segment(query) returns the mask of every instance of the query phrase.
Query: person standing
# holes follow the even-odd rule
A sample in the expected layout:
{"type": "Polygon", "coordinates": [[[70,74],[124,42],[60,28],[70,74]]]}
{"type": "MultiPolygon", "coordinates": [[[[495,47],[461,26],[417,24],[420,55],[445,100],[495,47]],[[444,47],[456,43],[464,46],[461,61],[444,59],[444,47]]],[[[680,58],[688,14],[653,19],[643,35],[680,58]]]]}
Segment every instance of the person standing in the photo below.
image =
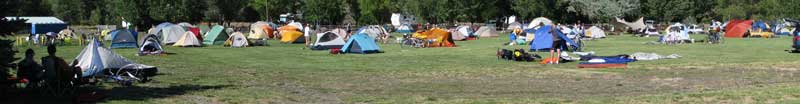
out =
{"type": "Polygon", "coordinates": [[[560,58],[561,48],[565,46],[566,45],[566,41],[559,36],[557,28],[550,28],[549,32],[553,36],[551,37],[553,41],[552,46],[550,50],[550,57],[553,58],[554,58],[553,63],[548,63],[551,64],[559,64],[560,58]]]}
{"type": "Polygon", "coordinates": [[[306,26],[304,26],[303,33],[305,41],[305,46],[308,46],[310,43],[310,36],[311,32],[309,31],[311,31],[310,24],[306,24],[306,26]]]}

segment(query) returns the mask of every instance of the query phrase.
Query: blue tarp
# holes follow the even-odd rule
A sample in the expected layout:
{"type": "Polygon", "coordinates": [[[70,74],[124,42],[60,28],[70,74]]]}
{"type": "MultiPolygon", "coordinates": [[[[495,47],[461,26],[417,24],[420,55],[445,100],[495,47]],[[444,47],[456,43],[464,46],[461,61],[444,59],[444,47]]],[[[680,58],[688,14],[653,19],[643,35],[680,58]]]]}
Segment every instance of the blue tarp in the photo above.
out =
{"type": "Polygon", "coordinates": [[[52,32],[57,33],[66,28],[67,26],[67,24],[59,24],[61,23],[53,24],[41,24],[31,23],[31,33],[34,34],[45,34],[48,32],[52,32]]]}
{"type": "MultiPolygon", "coordinates": [[[[535,33],[534,39],[533,40],[530,44],[530,51],[535,51],[548,50],[552,48],[553,44],[553,37],[550,31],[550,30],[554,28],[550,25],[546,25],[536,29],[528,29],[524,30],[525,32],[530,33],[535,33]]],[[[552,30],[559,36],[556,38],[560,38],[564,40],[570,45],[572,45],[576,47],[579,47],[575,42],[570,39],[558,30],[552,30]]],[[[557,47],[562,49],[562,50],[567,48],[565,47],[557,47]]]]}

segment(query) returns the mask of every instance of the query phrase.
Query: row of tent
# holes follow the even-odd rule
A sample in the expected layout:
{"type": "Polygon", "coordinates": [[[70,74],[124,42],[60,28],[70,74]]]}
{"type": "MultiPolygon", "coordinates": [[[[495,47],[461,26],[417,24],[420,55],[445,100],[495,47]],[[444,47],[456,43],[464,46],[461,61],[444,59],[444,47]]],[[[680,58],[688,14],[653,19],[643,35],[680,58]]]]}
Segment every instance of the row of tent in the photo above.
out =
{"type": "Polygon", "coordinates": [[[731,20],[724,24],[725,33],[724,37],[736,38],[740,38],[744,37],[748,33],[752,36],[756,36],[769,37],[772,35],[787,35],[791,34],[792,31],[797,31],[790,28],[789,29],[790,24],[786,24],[774,23],[774,25],[771,25],[763,21],[743,20],[731,20]]]}
{"type": "MultiPolygon", "coordinates": [[[[516,29],[523,30],[536,28],[541,26],[540,25],[544,26],[548,25],[551,26],[555,26],[554,22],[550,19],[545,17],[537,17],[530,22],[526,24],[523,24],[518,22],[514,22],[510,23],[508,27],[505,29],[510,30],[514,30],[516,29]]],[[[584,33],[586,37],[591,38],[602,38],[606,37],[606,35],[605,30],[597,26],[592,26],[587,29],[583,30],[569,28],[566,26],[560,26],[559,28],[563,34],[576,34],[580,32],[584,33]]],[[[534,37],[526,37],[526,41],[532,41],[534,37]]],[[[625,23],[626,23],[630,24],[634,26],[639,26],[637,25],[633,25],[637,23],[632,23],[624,22],[624,20],[621,20],[625,23]]],[[[478,32],[479,33],[481,33],[480,28],[478,32]]],[[[533,33],[529,33],[530,36],[533,33]]],[[[483,36],[485,35],[481,35],[479,36],[483,36]]]]}

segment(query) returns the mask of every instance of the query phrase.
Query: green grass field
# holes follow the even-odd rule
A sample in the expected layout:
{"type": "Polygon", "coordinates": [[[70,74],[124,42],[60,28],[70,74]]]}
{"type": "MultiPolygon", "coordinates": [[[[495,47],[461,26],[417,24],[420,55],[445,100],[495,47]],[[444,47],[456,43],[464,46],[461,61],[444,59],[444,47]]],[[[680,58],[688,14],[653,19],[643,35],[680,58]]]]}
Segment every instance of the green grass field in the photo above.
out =
{"type": "MultiPolygon", "coordinates": [[[[302,44],[281,44],[271,39],[271,46],[265,47],[231,48],[216,46],[193,48],[167,47],[166,51],[174,54],[163,56],[135,56],[136,49],[113,49],[117,53],[135,62],[159,67],[160,74],[151,83],[139,83],[129,87],[118,86],[112,83],[102,84],[98,90],[108,92],[109,98],[102,103],[458,103],[687,103],[800,103],[800,75],[799,55],[786,52],[791,46],[790,37],[763,39],[764,38],[725,39],[723,44],[648,45],[643,43],[657,40],[653,37],[643,38],[627,35],[587,41],[585,51],[594,51],[601,55],[630,54],[636,52],[655,52],[663,55],[678,54],[683,58],[632,62],[627,69],[578,69],[575,62],[553,65],[541,65],[535,62],[515,62],[497,59],[494,52],[499,48],[527,48],[527,46],[505,46],[501,44],[507,41],[507,36],[469,41],[457,41],[458,48],[402,48],[397,44],[380,44],[384,53],[372,54],[354,54],[332,55],[325,51],[304,50],[302,44]]],[[[58,55],[71,61],[84,46],[60,46],[58,55]]],[[[37,50],[37,58],[46,55],[45,47],[30,47],[37,50]]],[[[706,39],[701,35],[694,35],[695,39],[706,39]]],[[[21,51],[28,46],[19,46],[21,51]]],[[[544,56],[548,53],[537,53],[544,56]]]]}

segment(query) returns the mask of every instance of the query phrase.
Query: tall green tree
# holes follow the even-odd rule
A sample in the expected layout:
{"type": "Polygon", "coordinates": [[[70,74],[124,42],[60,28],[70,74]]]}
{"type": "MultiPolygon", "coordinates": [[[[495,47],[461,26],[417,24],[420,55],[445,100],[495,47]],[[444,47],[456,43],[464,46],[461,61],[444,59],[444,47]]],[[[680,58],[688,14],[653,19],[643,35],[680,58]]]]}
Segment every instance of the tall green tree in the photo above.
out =
{"type": "Polygon", "coordinates": [[[341,6],[345,3],[341,1],[316,0],[304,0],[303,3],[304,4],[301,9],[303,16],[302,18],[307,22],[322,24],[335,24],[342,21],[344,18],[344,8],[341,6]]]}
{"type": "MultiPolygon", "coordinates": [[[[9,69],[10,70],[13,68],[11,64],[18,59],[14,55],[18,52],[15,50],[13,45],[14,41],[7,38],[6,37],[14,35],[13,33],[18,31],[25,27],[24,20],[8,20],[4,18],[0,18],[0,34],[0,78],[6,78],[10,77],[9,69]]],[[[0,11],[0,17],[5,17],[9,15],[14,15],[17,11],[15,10],[20,10],[20,4],[29,0],[5,0],[0,2],[0,11]]],[[[8,87],[7,85],[3,87],[8,87]]]]}
{"type": "Polygon", "coordinates": [[[261,20],[271,20],[277,18],[278,15],[286,13],[293,13],[297,10],[299,5],[299,1],[291,0],[250,0],[250,2],[246,5],[248,6],[252,9],[258,12],[260,15],[261,20]]]}
{"type": "Polygon", "coordinates": [[[638,0],[567,0],[568,4],[570,4],[566,9],[571,12],[576,12],[582,15],[584,15],[594,20],[598,20],[603,22],[607,22],[612,19],[616,17],[621,17],[629,15],[633,15],[638,14],[640,9],[640,5],[638,0]]]}

